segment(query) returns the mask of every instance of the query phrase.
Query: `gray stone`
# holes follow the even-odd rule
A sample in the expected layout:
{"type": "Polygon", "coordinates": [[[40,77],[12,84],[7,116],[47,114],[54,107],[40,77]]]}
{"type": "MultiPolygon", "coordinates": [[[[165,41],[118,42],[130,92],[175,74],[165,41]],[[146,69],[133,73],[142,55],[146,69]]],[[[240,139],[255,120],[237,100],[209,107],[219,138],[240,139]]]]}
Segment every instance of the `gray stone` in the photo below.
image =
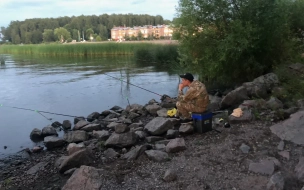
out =
{"type": "Polygon", "coordinates": [[[179,133],[184,134],[192,134],[194,130],[194,128],[192,124],[188,123],[182,123],[179,129],[179,133]]]}
{"type": "Polygon", "coordinates": [[[159,103],[154,99],[151,99],[148,103],[150,105],[159,103]]]}
{"type": "Polygon", "coordinates": [[[279,155],[287,159],[288,161],[290,157],[290,153],[287,151],[281,151],[277,153],[279,154],[279,155]]]}
{"type": "Polygon", "coordinates": [[[139,128],[134,128],[130,131],[136,132],[137,131],[143,131],[145,129],[143,127],[137,127],[139,128]]]}
{"type": "Polygon", "coordinates": [[[271,97],[270,100],[269,99],[266,103],[267,107],[268,107],[273,110],[275,110],[282,109],[283,107],[283,103],[278,99],[274,97],[271,97]]]}
{"type": "Polygon", "coordinates": [[[112,159],[110,158],[115,158],[119,156],[119,152],[118,154],[114,149],[110,148],[108,148],[108,149],[104,151],[104,153],[105,157],[109,159],[109,158],[112,159]]]}
{"type": "Polygon", "coordinates": [[[121,122],[125,124],[132,124],[132,123],[131,119],[130,119],[124,118],[126,119],[122,119],[121,122]]]}
{"type": "Polygon", "coordinates": [[[72,176],[68,179],[66,183],[63,187],[62,190],[99,190],[102,188],[103,182],[101,179],[101,176],[103,176],[105,172],[102,171],[104,170],[94,168],[94,167],[85,166],[81,166],[79,169],[74,172],[72,176]]]}
{"type": "Polygon", "coordinates": [[[81,117],[83,116],[74,118],[74,125],[78,123],[79,121],[84,120],[85,120],[85,117],[81,117]]]}
{"type": "Polygon", "coordinates": [[[176,172],[170,169],[168,169],[165,173],[164,177],[163,178],[164,181],[169,182],[176,180],[177,176],[176,172]]]}
{"type": "Polygon", "coordinates": [[[149,159],[151,159],[151,160],[159,162],[168,161],[169,157],[167,153],[165,152],[164,152],[157,150],[149,150],[145,151],[145,152],[149,159]]]}
{"type": "Polygon", "coordinates": [[[291,115],[290,118],[280,123],[278,123],[270,127],[271,131],[283,140],[291,141],[292,142],[296,144],[303,145],[304,145],[304,137],[303,139],[304,133],[304,118],[303,120],[304,114],[304,109],[303,111],[299,111],[294,114],[291,115]]]}
{"type": "Polygon", "coordinates": [[[121,133],[125,133],[131,130],[130,129],[126,124],[119,123],[121,124],[116,125],[115,128],[115,132],[119,134],[121,133]]]}
{"type": "Polygon", "coordinates": [[[45,147],[37,146],[32,148],[32,152],[35,153],[41,152],[44,148],[45,147]]]}
{"type": "Polygon", "coordinates": [[[31,175],[35,175],[40,171],[44,169],[48,164],[48,162],[41,162],[37,164],[29,169],[26,173],[26,174],[31,175]]]}
{"type": "Polygon", "coordinates": [[[45,126],[42,130],[41,135],[42,137],[51,136],[58,136],[58,134],[55,128],[51,126],[47,126],[46,128],[45,126]]]}
{"type": "Polygon", "coordinates": [[[130,131],[130,132],[120,134],[114,133],[113,133],[105,143],[105,146],[110,147],[121,147],[119,148],[125,147],[129,147],[134,145],[137,141],[137,135],[133,132],[130,131]]]}
{"type": "Polygon", "coordinates": [[[145,138],[147,135],[145,132],[141,131],[135,131],[135,133],[138,137],[140,139],[145,139],[145,138]]]}
{"type": "Polygon", "coordinates": [[[280,141],[279,146],[278,144],[277,149],[282,151],[283,149],[284,151],[284,141],[280,141]]]}
{"type": "Polygon", "coordinates": [[[92,136],[102,141],[106,141],[110,136],[110,135],[109,131],[103,130],[101,131],[93,131],[92,135],[94,135],[92,136]]]}
{"type": "Polygon", "coordinates": [[[155,149],[158,150],[162,151],[166,151],[166,145],[162,144],[155,144],[155,149]]]}
{"type": "Polygon", "coordinates": [[[249,122],[253,119],[253,115],[250,110],[244,110],[242,115],[243,116],[237,117],[230,115],[229,116],[229,121],[231,124],[235,124],[240,123],[249,122]]]}
{"type": "Polygon", "coordinates": [[[128,115],[128,119],[132,120],[140,116],[139,114],[132,112],[131,111],[128,115]]]}
{"type": "Polygon", "coordinates": [[[251,97],[260,98],[264,98],[268,97],[268,92],[267,94],[268,89],[266,85],[260,83],[250,82],[245,82],[247,83],[243,83],[244,88],[245,87],[247,91],[247,95],[251,97]]]}
{"type": "Polygon", "coordinates": [[[298,63],[293,64],[289,65],[289,68],[294,70],[298,72],[303,74],[304,72],[304,64],[298,63]]]}
{"type": "Polygon", "coordinates": [[[146,124],[144,128],[152,135],[161,135],[167,132],[167,130],[172,129],[173,127],[172,123],[169,119],[161,117],[156,117],[147,124],[146,124]]]}
{"type": "Polygon", "coordinates": [[[185,142],[183,138],[178,138],[174,139],[170,140],[170,141],[166,146],[166,152],[172,153],[182,151],[186,149],[185,142]]]}
{"type": "Polygon", "coordinates": [[[121,125],[121,123],[113,122],[111,122],[108,126],[107,124],[107,128],[114,130],[116,129],[114,128],[118,125],[121,125]]]}
{"type": "Polygon", "coordinates": [[[78,130],[89,124],[89,122],[85,120],[80,120],[80,121],[76,123],[73,129],[74,130],[78,130]]]}
{"type": "Polygon", "coordinates": [[[281,172],[278,172],[273,175],[271,177],[267,185],[267,189],[270,190],[282,190],[284,189],[285,181],[285,180],[281,172]]]}
{"type": "Polygon", "coordinates": [[[244,153],[249,153],[250,147],[243,143],[242,144],[240,147],[240,150],[244,153]]]}
{"type": "Polygon", "coordinates": [[[126,111],[134,112],[143,110],[144,106],[137,104],[130,104],[132,105],[128,105],[126,108],[126,111]]]}
{"type": "Polygon", "coordinates": [[[113,106],[110,110],[117,112],[122,112],[123,110],[124,109],[119,106],[113,106]]]}
{"type": "Polygon", "coordinates": [[[240,104],[239,109],[240,107],[243,111],[244,109],[242,108],[247,108],[247,110],[254,108],[259,109],[257,110],[265,109],[267,108],[266,103],[267,102],[263,99],[257,99],[255,100],[244,100],[242,104],[240,104]]]}
{"type": "Polygon", "coordinates": [[[64,120],[62,126],[64,130],[68,130],[71,129],[72,124],[71,121],[67,120],[64,120]]]}
{"type": "Polygon", "coordinates": [[[77,168],[74,168],[70,169],[64,172],[64,175],[69,176],[71,176],[75,171],[76,169],[77,171],[77,168]]]}
{"type": "Polygon", "coordinates": [[[158,105],[154,104],[150,105],[147,105],[145,108],[151,115],[156,116],[157,114],[157,110],[158,112],[161,108],[162,110],[162,107],[158,105]]]}
{"type": "Polygon", "coordinates": [[[91,122],[94,121],[94,120],[99,118],[100,114],[98,112],[95,112],[91,113],[91,114],[87,116],[87,121],[91,122]]]}
{"type": "Polygon", "coordinates": [[[78,151],[69,156],[65,157],[59,166],[59,171],[60,173],[64,173],[66,171],[70,169],[79,167],[82,165],[89,165],[93,163],[94,157],[91,152],[86,149],[84,149],[79,151],[78,151]]]}
{"type": "Polygon", "coordinates": [[[155,144],[161,144],[166,145],[171,141],[169,140],[159,140],[161,141],[156,141],[155,144]]]}
{"type": "Polygon", "coordinates": [[[220,104],[220,107],[223,109],[231,106],[236,105],[250,98],[247,95],[247,91],[245,87],[241,86],[230,92],[223,98],[220,104]]]}
{"type": "Polygon", "coordinates": [[[85,145],[82,143],[77,144],[75,143],[70,143],[67,148],[68,154],[69,155],[70,155],[76,152],[85,148],[85,145]]]}
{"type": "Polygon", "coordinates": [[[137,128],[143,126],[143,124],[141,123],[131,123],[133,124],[129,125],[129,128],[132,129],[137,128]]]}
{"type": "Polygon", "coordinates": [[[44,144],[48,150],[52,149],[56,147],[60,147],[65,146],[63,145],[67,142],[63,139],[58,137],[52,136],[48,136],[44,138],[44,144]]]}
{"type": "Polygon", "coordinates": [[[146,141],[149,143],[153,143],[157,141],[164,140],[164,138],[163,137],[155,136],[148,136],[150,137],[146,137],[146,141]]]}
{"type": "Polygon", "coordinates": [[[249,171],[251,171],[257,173],[263,174],[272,175],[274,171],[274,162],[270,160],[263,160],[259,163],[250,163],[249,167],[249,171]]]}
{"type": "Polygon", "coordinates": [[[158,118],[159,117],[167,117],[168,116],[167,113],[168,110],[165,108],[163,108],[157,111],[158,118]]]}
{"type": "Polygon", "coordinates": [[[149,148],[149,146],[147,145],[140,145],[142,146],[137,146],[132,149],[121,157],[124,159],[131,160],[135,160],[149,148]]]}
{"type": "Polygon", "coordinates": [[[81,130],[88,132],[93,132],[91,131],[97,130],[97,131],[102,129],[102,128],[101,124],[89,124],[85,126],[80,129],[81,130]]]}
{"type": "Polygon", "coordinates": [[[223,99],[217,96],[215,96],[209,95],[209,100],[208,111],[209,109],[212,113],[212,111],[216,111],[220,109],[220,104],[222,100],[223,99]]]}
{"type": "Polygon", "coordinates": [[[302,182],[304,182],[304,157],[300,157],[302,158],[299,158],[299,161],[295,168],[296,175],[298,179],[302,182]]]}
{"type": "Polygon", "coordinates": [[[252,82],[256,84],[262,84],[267,87],[268,90],[270,90],[279,84],[279,80],[276,74],[272,73],[268,73],[268,74],[261,76],[253,80],[252,82]]]}
{"type": "Polygon", "coordinates": [[[40,130],[36,128],[34,128],[31,133],[30,135],[30,139],[36,141],[37,140],[41,140],[42,136],[41,134],[41,130],[40,130]]]}
{"type": "Polygon", "coordinates": [[[168,139],[173,139],[179,136],[179,131],[171,129],[170,128],[167,132],[166,137],[168,139]]]}
{"type": "Polygon", "coordinates": [[[86,132],[84,131],[70,131],[66,133],[65,133],[63,138],[65,138],[63,139],[70,143],[74,143],[72,142],[76,143],[86,141],[88,138],[88,136],[86,132]]]}

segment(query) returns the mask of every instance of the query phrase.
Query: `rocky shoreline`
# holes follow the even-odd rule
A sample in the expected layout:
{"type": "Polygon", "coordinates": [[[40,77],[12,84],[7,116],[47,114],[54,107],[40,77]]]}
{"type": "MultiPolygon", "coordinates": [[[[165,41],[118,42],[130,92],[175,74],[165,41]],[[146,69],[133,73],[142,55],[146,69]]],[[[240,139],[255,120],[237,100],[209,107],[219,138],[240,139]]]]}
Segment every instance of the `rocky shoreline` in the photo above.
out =
{"type": "Polygon", "coordinates": [[[226,120],[230,122],[231,128],[225,128],[214,116],[213,127],[218,131],[212,131],[202,134],[196,133],[192,123],[182,123],[178,118],[168,118],[166,112],[175,105],[175,99],[164,96],[161,101],[151,100],[145,105],[131,104],[124,109],[118,106],[102,112],[94,112],[86,117],[74,118],[74,122],[67,120],[55,123],[42,129],[34,129],[30,135],[32,140],[43,140],[45,147],[36,147],[31,150],[27,149],[12,157],[0,160],[0,189],[44,189],[49,190],[62,189],[66,190],[89,189],[274,189],[300,190],[304,185],[304,154],[303,150],[304,140],[304,110],[304,100],[298,100],[297,105],[289,107],[273,96],[273,92],[280,90],[279,82],[276,74],[270,73],[240,86],[221,97],[216,94],[210,95],[210,111],[240,107],[244,114],[240,117],[229,116],[226,120]],[[63,137],[58,137],[57,131],[63,129],[65,133],[63,137]]]}

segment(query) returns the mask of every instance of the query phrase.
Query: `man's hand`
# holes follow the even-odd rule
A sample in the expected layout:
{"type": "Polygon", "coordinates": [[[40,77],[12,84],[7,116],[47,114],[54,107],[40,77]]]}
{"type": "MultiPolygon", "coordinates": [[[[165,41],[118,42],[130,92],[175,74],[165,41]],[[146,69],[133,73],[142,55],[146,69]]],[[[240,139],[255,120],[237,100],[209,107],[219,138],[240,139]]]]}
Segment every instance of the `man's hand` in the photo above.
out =
{"type": "Polygon", "coordinates": [[[183,83],[182,83],[180,84],[179,85],[179,90],[182,91],[184,87],[185,87],[183,83]]]}

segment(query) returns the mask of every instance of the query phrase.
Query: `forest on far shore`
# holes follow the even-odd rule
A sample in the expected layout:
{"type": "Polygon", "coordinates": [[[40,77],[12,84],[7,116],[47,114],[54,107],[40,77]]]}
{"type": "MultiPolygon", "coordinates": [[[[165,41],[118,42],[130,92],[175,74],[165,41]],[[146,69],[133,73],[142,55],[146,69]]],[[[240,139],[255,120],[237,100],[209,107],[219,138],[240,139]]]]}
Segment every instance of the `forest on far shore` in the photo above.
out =
{"type": "Polygon", "coordinates": [[[1,27],[0,33],[4,34],[2,41],[14,44],[35,44],[53,42],[60,41],[62,35],[68,41],[74,40],[79,41],[83,38],[88,41],[91,35],[98,41],[101,41],[109,39],[111,34],[111,29],[115,26],[124,26],[131,27],[135,26],[152,25],[169,24],[171,20],[164,20],[162,16],[159,15],[153,16],[145,14],[103,14],[98,16],[94,15],[90,16],[85,16],[83,15],[79,16],[52,18],[43,18],[27,19],[23,21],[12,21],[8,27],[1,27]]]}

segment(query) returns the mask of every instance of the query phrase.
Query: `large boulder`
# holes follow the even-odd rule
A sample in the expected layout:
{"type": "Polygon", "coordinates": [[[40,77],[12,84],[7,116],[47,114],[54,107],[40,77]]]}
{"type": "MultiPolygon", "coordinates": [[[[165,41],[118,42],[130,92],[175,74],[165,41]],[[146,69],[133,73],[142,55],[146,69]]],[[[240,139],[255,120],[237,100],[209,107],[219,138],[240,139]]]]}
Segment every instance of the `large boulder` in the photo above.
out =
{"type": "Polygon", "coordinates": [[[87,116],[87,121],[91,122],[94,121],[94,120],[99,118],[100,114],[98,112],[95,112],[91,113],[91,114],[87,116]]]}
{"type": "Polygon", "coordinates": [[[69,155],[70,155],[76,152],[85,148],[85,145],[82,143],[77,144],[75,143],[70,143],[67,148],[68,154],[69,155]]]}
{"type": "Polygon", "coordinates": [[[66,183],[63,187],[62,190],[99,190],[102,188],[103,182],[101,176],[105,173],[103,170],[88,166],[82,166],[74,172],[72,176],[68,179],[66,183]]]}
{"type": "Polygon", "coordinates": [[[138,145],[122,156],[123,159],[130,160],[135,160],[149,148],[150,148],[149,145],[140,145],[140,146],[138,145]]]}
{"type": "Polygon", "coordinates": [[[52,149],[56,147],[60,147],[65,146],[63,145],[67,142],[63,139],[55,136],[48,136],[44,138],[44,143],[47,149],[50,149],[48,150],[52,149]]]}
{"type": "Polygon", "coordinates": [[[85,126],[89,124],[89,122],[85,120],[81,120],[77,122],[74,127],[73,130],[79,130],[85,126]]]}
{"type": "Polygon", "coordinates": [[[125,124],[121,123],[115,126],[115,132],[118,133],[124,133],[130,131],[130,128],[125,124]]]}
{"type": "Polygon", "coordinates": [[[95,130],[101,130],[102,128],[102,124],[98,123],[100,124],[89,124],[85,126],[80,129],[81,130],[88,132],[91,132],[95,130]]]}
{"type": "Polygon", "coordinates": [[[149,159],[151,159],[151,160],[159,162],[168,161],[169,157],[169,155],[165,152],[164,152],[157,150],[149,150],[145,151],[145,152],[149,159]]]}
{"type": "Polygon", "coordinates": [[[267,92],[268,90],[266,86],[264,84],[251,82],[245,82],[247,83],[243,83],[243,85],[246,89],[247,90],[247,94],[249,97],[262,98],[266,98],[268,96],[268,92],[267,92]]]}
{"type": "Polygon", "coordinates": [[[220,104],[222,100],[223,99],[217,96],[215,96],[209,95],[209,101],[210,101],[208,106],[208,110],[212,111],[216,111],[220,109],[220,104]]]}
{"type": "Polygon", "coordinates": [[[266,103],[267,107],[268,107],[273,110],[275,110],[282,109],[283,107],[283,103],[278,99],[274,97],[271,97],[270,100],[269,99],[266,103]]]}
{"type": "Polygon", "coordinates": [[[146,131],[152,135],[161,135],[167,132],[168,130],[173,128],[173,125],[170,119],[161,117],[156,117],[147,124],[146,123],[145,127],[144,127],[146,131]]]}
{"type": "Polygon", "coordinates": [[[247,95],[247,91],[245,87],[241,86],[230,92],[223,98],[220,104],[220,108],[224,109],[225,108],[239,104],[245,100],[249,99],[249,97],[247,95]]]}
{"type": "Polygon", "coordinates": [[[292,142],[299,145],[304,145],[304,137],[303,139],[304,133],[304,110],[302,110],[290,115],[290,118],[280,123],[278,123],[270,127],[271,131],[283,140],[291,141],[292,142]]]}
{"type": "Polygon", "coordinates": [[[171,153],[182,151],[186,149],[185,142],[183,138],[178,138],[174,139],[170,140],[170,141],[166,146],[166,152],[171,153]]]}
{"type": "Polygon", "coordinates": [[[133,112],[142,111],[144,107],[144,106],[137,104],[130,104],[132,105],[128,105],[125,110],[129,112],[133,112]]]}
{"type": "Polygon", "coordinates": [[[72,124],[70,120],[64,120],[62,126],[64,130],[68,130],[71,129],[72,124]]]}
{"type": "Polygon", "coordinates": [[[86,132],[84,131],[70,131],[66,133],[65,133],[63,138],[65,138],[63,139],[70,143],[74,143],[72,142],[76,143],[86,141],[88,138],[88,136],[86,132]]]}
{"type": "Polygon", "coordinates": [[[110,135],[109,131],[103,130],[101,131],[93,131],[92,135],[94,135],[92,136],[98,139],[103,141],[107,140],[110,136],[110,135]]]}
{"type": "Polygon", "coordinates": [[[42,136],[41,133],[42,133],[40,129],[34,128],[31,133],[30,135],[30,139],[34,141],[37,141],[42,140],[42,136]]]}
{"type": "Polygon", "coordinates": [[[279,80],[276,74],[272,73],[268,73],[268,74],[261,76],[253,80],[252,82],[256,84],[260,84],[264,85],[267,89],[269,91],[271,91],[272,88],[279,85],[279,80]]]}
{"type": "Polygon", "coordinates": [[[58,136],[58,134],[55,128],[51,126],[46,126],[48,127],[44,127],[42,130],[41,135],[42,137],[51,136],[55,136],[53,135],[58,136]]]}
{"type": "Polygon", "coordinates": [[[62,173],[63,173],[68,170],[73,168],[82,166],[83,165],[89,165],[93,163],[94,157],[90,151],[86,149],[82,149],[84,150],[80,150],[74,153],[69,156],[65,156],[59,166],[59,172],[62,173]]]}
{"type": "Polygon", "coordinates": [[[296,166],[295,170],[297,178],[301,181],[304,182],[304,157],[301,157],[299,160],[298,164],[296,166]]]}
{"type": "Polygon", "coordinates": [[[120,134],[114,133],[109,137],[105,143],[105,146],[110,147],[121,147],[119,148],[125,147],[129,147],[134,145],[137,141],[137,135],[133,132],[130,131],[126,133],[122,133],[120,134]]]}
{"type": "Polygon", "coordinates": [[[157,116],[157,110],[158,112],[161,108],[162,110],[162,107],[156,104],[151,104],[153,105],[147,105],[145,108],[150,114],[155,116],[156,114],[157,116]]]}

